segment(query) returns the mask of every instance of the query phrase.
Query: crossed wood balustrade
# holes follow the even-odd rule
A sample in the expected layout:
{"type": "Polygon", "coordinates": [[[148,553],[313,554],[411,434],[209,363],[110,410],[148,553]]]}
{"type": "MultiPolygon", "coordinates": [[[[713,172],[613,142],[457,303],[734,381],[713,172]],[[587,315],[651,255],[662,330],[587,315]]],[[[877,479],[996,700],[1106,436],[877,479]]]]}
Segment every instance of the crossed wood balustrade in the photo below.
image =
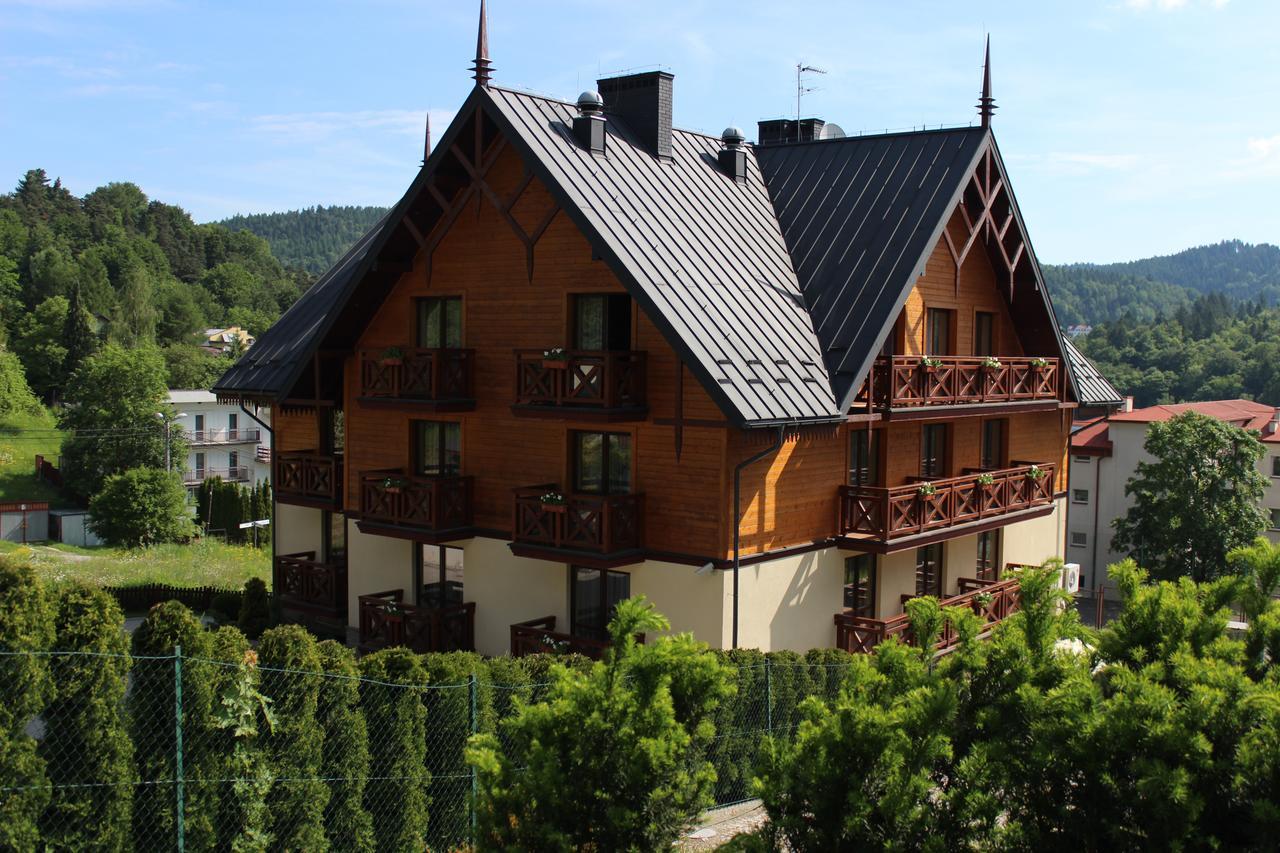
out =
{"type": "MultiPolygon", "coordinates": [[[[981,619],[980,635],[986,635],[999,623],[1020,609],[1020,582],[1014,578],[991,582],[973,578],[958,578],[959,594],[939,601],[942,607],[966,607],[981,619]]],[[[904,613],[883,620],[858,616],[846,611],[835,614],[836,647],[852,653],[869,653],[890,637],[896,637],[906,645],[918,645],[911,628],[909,617],[904,613]]],[[[935,643],[935,649],[942,653],[958,645],[959,638],[951,624],[945,624],[935,643]]]]}
{"type": "Polygon", "coordinates": [[[299,452],[283,452],[275,455],[273,476],[276,498],[286,502],[333,505],[338,503],[342,481],[342,455],[311,450],[299,452]]]}
{"type": "Polygon", "coordinates": [[[642,351],[567,351],[562,361],[546,360],[542,350],[515,350],[515,369],[516,405],[523,407],[558,407],[607,410],[643,410],[646,405],[646,353],[642,351]]]}
{"type": "Polygon", "coordinates": [[[474,637],[475,602],[470,602],[434,607],[426,607],[405,603],[403,588],[359,596],[359,642],[361,649],[366,650],[402,646],[418,652],[474,651],[474,637]]]}
{"type": "Polygon", "coordinates": [[[869,380],[861,390],[860,399],[866,405],[869,394],[871,404],[878,408],[903,408],[1016,402],[1061,399],[1062,389],[1060,361],[1056,358],[1042,359],[1047,363],[1040,367],[1035,359],[1027,357],[999,357],[1000,367],[984,367],[984,357],[962,356],[939,356],[932,358],[940,364],[931,367],[922,365],[920,356],[877,357],[873,365],[869,380]]]}
{"type": "Polygon", "coordinates": [[[434,531],[459,529],[470,526],[473,518],[473,477],[457,475],[423,476],[406,474],[402,469],[367,471],[361,477],[360,502],[362,518],[369,521],[434,531]]]}
{"type": "MultiPolygon", "coordinates": [[[[540,653],[576,653],[598,660],[611,645],[611,641],[563,633],[555,631],[557,619],[554,615],[511,624],[511,656],[516,657],[540,653]]],[[[645,634],[638,634],[634,636],[639,643],[645,643],[645,634]]]]}
{"type": "Polygon", "coordinates": [[[474,350],[457,348],[421,348],[403,347],[401,356],[396,359],[384,359],[385,350],[361,349],[359,354],[362,397],[373,398],[415,400],[472,400],[474,396],[474,350]]]}
{"type": "Polygon", "coordinates": [[[514,501],[513,538],[516,543],[604,554],[610,554],[638,549],[642,545],[643,494],[589,495],[565,495],[565,504],[551,505],[542,503],[542,496],[552,492],[559,493],[559,487],[554,483],[516,489],[514,501]]]}
{"type": "Polygon", "coordinates": [[[329,616],[340,616],[345,619],[347,611],[347,567],[345,562],[327,562],[316,560],[316,551],[307,551],[276,556],[274,588],[285,606],[310,611],[329,616]]]}
{"type": "Polygon", "coordinates": [[[921,494],[921,482],[889,487],[861,486],[840,486],[838,528],[842,535],[866,536],[886,542],[894,539],[990,518],[1053,503],[1055,468],[1053,462],[1035,465],[1025,464],[1005,469],[971,473],[961,476],[931,481],[933,494],[921,494]],[[1038,468],[1042,475],[1037,478],[1032,477],[1033,468],[1038,468]],[[990,477],[991,483],[982,483],[983,477],[990,477]]]}

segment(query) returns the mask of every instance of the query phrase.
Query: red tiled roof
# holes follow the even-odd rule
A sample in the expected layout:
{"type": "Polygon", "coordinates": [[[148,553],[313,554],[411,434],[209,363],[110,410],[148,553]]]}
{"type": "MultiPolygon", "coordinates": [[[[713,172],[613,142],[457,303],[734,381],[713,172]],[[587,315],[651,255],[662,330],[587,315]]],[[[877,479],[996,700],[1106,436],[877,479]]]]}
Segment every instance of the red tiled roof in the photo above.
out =
{"type": "MultiPolygon", "coordinates": [[[[1268,426],[1277,411],[1275,407],[1252,401],[1237,399],[1160,405],[1114,414],[1110,417],[1109,422],[1153,423],[1167,421],[1178,415],[1194,411],[1246,429],[1262,432],[1262,441],[1270,443],[1280,443],[1280,431],[1268,431],[1268,426]]],[[[1078,430],[1072,435],[1071,444],[1073,452],[1088,453],[1090,448],[1105,448],[1108,453],[1112,444],[1108,439],[1107,421],[1100,419],[1078,430]]]]}
{"type": "Polygon", "coordinates": [[[1072,432],[1070,443],[1072,454],[1083,455],[1110,456],[1112,448],[1112,443],[1109,439],[1108,430],[1108,422],[1103,418],[1099,418],[1072,432]]]}

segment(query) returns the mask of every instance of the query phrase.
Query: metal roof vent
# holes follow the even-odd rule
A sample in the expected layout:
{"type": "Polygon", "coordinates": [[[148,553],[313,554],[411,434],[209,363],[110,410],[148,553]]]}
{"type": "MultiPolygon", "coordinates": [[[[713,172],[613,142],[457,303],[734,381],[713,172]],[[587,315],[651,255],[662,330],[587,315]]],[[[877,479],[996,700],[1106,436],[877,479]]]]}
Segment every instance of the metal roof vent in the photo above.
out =
{"type": "Polygon", "coordinates": [[[722,132],[721,141],[723,146],[718,155],[718,161],[722,170],[737,183],[745,183],[747,174],[747,157],[744,145],[745,141],[745,136],[742,130],[734,126],[730,126],[722,132]]]}
{"type": "Polygon", "coordinates": [[[604,154],[606,145],[606,120],[603,114],[604,103],[600,93],[589,90],[581,93],[577,100],[578,116],[573,119],[573,133],[581,146],[594,154],[604,154]]]}

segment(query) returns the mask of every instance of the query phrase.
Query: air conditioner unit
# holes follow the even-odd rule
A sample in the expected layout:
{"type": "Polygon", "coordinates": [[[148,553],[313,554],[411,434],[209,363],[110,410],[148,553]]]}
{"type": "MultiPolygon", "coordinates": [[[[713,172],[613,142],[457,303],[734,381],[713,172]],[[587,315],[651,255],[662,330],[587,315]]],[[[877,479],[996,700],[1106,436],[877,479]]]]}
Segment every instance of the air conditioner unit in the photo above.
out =
{"type": "Polygon", "coordinates": [[[1063,567],[1061,574],[1061,581],[1063,589],[1073,595],[1079,592],[1080,586],[1081,568],[1078,563],[1066,563],[1063,567]]]}

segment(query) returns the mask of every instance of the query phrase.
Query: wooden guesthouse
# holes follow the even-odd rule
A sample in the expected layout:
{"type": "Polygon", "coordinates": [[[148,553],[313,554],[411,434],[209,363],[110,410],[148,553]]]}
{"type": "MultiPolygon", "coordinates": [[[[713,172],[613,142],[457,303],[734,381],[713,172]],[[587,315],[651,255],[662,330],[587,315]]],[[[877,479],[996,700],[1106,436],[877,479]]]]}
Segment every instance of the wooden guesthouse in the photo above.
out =
{"type": "Polygon", "coordinates": [[[295,618],[359,629],[362,643],[520,653],[557,641],[590,653],[600,649],[613,603],[643,592],[681,629],[717,647],[864,647],[898,630],[904,597],[959,595],[994,621],[1017,608],[1016,594],[1001,584],[1001,567],[1062,554],[1066,448],[1077,384],[991,125],[989,74],[975,126],[844,138],[816,119],[761,121],[754,145],[733,127],[718,138],[671,127],[673,75],[661,71],[606,78],[570,103],[494,85],[482,17],[474,87],[400,202],[271,328],[215,386],[220,398],[271,406],[275,494],[275,592],[295,618]]]}

